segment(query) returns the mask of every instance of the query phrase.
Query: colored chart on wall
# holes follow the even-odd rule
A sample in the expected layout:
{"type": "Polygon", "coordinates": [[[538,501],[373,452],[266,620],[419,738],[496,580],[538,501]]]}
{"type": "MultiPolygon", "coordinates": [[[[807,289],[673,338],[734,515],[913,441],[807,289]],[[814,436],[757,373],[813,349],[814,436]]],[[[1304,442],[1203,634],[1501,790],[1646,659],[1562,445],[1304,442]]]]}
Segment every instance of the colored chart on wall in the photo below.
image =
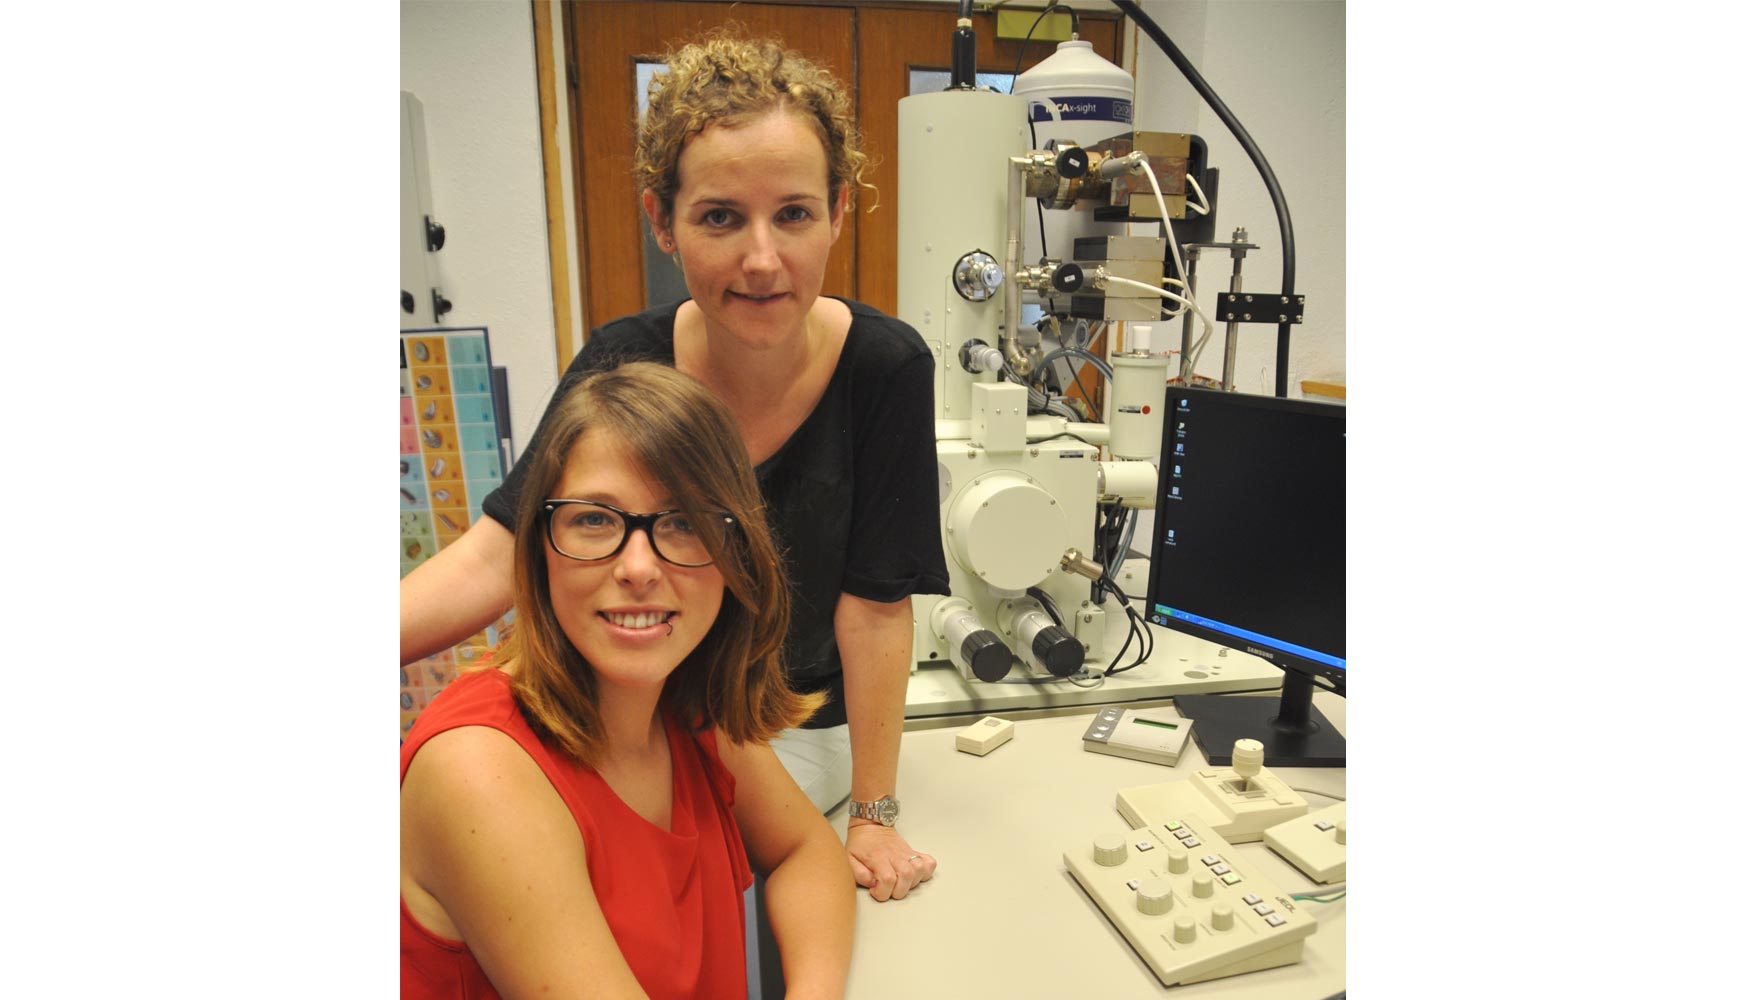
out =
{"type": "MultiPolygon", "coordinates": [[[[501,380],[494,377],[486,328],[401,331],[400,417],[400,572],[403,577],[443,548],[455,542],[482,513],[482,500],[503,481],[507,466],[508,420],[501,380]]],[[[478,660],[497,642],[509,616],[452,647],[401,668],[401,732],[403,736],[433,697],[456,676],[458,669],[478,660]]]]}

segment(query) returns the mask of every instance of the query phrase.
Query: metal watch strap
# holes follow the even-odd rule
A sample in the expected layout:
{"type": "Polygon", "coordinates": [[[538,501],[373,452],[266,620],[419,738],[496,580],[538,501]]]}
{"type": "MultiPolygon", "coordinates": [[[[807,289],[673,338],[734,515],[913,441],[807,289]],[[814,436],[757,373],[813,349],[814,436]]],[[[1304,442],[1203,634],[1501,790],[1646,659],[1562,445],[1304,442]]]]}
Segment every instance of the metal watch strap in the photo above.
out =
{"type": "Polygon", "coordinates": [[[899,812],[898,799],[891,795],[887,795],[873,801],[850,800],[850,816],[872,821],[888,827],[894,826],[899,812]]]}

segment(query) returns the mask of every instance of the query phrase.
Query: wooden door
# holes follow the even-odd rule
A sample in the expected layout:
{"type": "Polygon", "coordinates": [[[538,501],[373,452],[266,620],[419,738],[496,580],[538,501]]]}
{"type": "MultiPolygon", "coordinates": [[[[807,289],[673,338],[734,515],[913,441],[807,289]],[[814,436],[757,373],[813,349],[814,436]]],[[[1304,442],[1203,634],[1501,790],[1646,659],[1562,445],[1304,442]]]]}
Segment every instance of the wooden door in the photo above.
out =
{"type": "MultiPolygon", "coordinates": [[[[862,301],[892,315],[897,309],[897,101],[907,95],[911,69],[948,69],[956,5],[669,2],[594,0],[566,5],[564,26],[570,63],[574,184],[579,211],[577,256],[587,329],[646,308],[644,257],[645,226],[630,173],[637,102],[637,63],[659,61],[664,50],[732,20],[752,34],[773,36],[828,68],[851,89],[871,166],[865,177],[877,191],[862,190],[830,256],[823,291],[862,301]]],[[[996,39],[994,14],[975,13],[979,73],[1014,73],[1021,42],[996,39]]],[[[1081,34],[1103,57],[1118,63],[1119,16],[1080,12],[1081,34]]],[[[1052,53],[1056,43],[1034,41],[1026,46],[1024,69],[1052,53]]]]}

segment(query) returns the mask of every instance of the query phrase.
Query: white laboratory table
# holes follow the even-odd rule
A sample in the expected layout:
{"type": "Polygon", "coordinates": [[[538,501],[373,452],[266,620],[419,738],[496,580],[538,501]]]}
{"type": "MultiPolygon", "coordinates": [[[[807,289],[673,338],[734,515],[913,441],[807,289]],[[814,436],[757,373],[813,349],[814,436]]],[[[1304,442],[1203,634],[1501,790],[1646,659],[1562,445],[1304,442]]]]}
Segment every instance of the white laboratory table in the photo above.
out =
{"type": "MultiPolygon", "coordinates": [[[[1323,1000],[1345,990],[1345,902],[1307,905],[1320,923],[1297,964],[1186,986],[1164,987],[1067,872],[1061,854],[1103,833],[1129,830],[1114,804],[1118,789],[1184,778],[1207,762],[1192,742],[1173,768],[1083,751],[1080,739],[1095,710],[1020,720],[1012,740],[983,758],[956,751],[953,728],[909,729],[902,738],[899,790],[903,806],[899,824],[910,844],[937,857],[939,873],[903,899],[879,903],[860,891],[847,997],[887,1000],[897,997],[1116,998],[1168,995],[1185,1000],[1240,997],[1276,1000],[1323,1000]]],[[[1344,795],[1344,769],[1270,768],[1318,809],[1333,802],[1315,791],[1344,795]]],[[[1259,843],[1235,845],[1242,858],[1289,893],[1320,888],[1259,843]]],[[[1340,731],[1345,727],[1344,700],[1323,692],[1315,694],[1315,704],[1340,731]]],[[[828,816],[842,837],[847,816],[843,806],[828,816]]]]}
{"type": "MultiPolygon", "coordinates": [[[[1154,641],[1153,655],[1138,667],[1104,678],[1097,687],[1082,687],[1062,679],[1041,683],[1020,682],[1018,666],[1003,682],[966,681],[952,664],[925,664],[914,671],[908,684],[905,711],[908,729],[963,723],[962,716],[998,714],[1017,719],[1107,704],[1154,705],[1178,695],[1280,690],[1283,671],[1262,659],[1197,638],[1149,625],[1154,641]]],[[[1106,634],[1107,651],[1100,665],[1109,664],[1124,641],[1123,617],[1109,601],[1106,634]]],[[[1135,656],[1135,646],[1122,657],[1125,664],[1135,656]]]]}

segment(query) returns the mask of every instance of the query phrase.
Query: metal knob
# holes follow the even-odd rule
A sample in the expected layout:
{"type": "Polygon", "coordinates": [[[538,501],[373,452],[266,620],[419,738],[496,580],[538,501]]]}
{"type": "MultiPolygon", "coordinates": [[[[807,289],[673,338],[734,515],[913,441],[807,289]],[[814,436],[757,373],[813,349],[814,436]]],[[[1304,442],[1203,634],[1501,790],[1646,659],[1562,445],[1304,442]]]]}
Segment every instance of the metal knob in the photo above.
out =
{"type": "Polygon", "coordinates": [[[1005,280],[1005,275],[1000,265],[991,255],[983,251],[973,251],[964,255],[956,262],[953,279],[956,290],[965,300],[982,303],[992,298],[1005,280]]]}
{"type": "Polygon", "coordinates": [[[1057,154],[1056,169],[1060,177],[1068,179],[1080,178],[1088,173],[1090,162],[1088,154],[1085,150],[1079,147],[1070,147],[1062,150],[1057,154]]]}
{"type": "Polygon", "coordinates": [[[1080,290],[1084,284],[1085,276],[1081,267],[1073,262],[1066,262],[1057,267],[1051,277],[1052,288],[1061,293],[1070,293],[1080,290]]]}

